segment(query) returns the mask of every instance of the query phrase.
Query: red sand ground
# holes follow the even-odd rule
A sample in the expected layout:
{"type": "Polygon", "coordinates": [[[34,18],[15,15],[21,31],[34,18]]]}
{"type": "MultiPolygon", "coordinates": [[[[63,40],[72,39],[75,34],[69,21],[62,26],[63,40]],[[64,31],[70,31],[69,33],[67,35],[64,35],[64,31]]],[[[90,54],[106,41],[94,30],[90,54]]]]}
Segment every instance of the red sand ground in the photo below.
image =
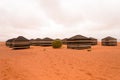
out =
{"type": "Polygon", "coordinates": [[[54,49],[51,47],[47,47],[33,46],[29,49],[17,50],[12,50],[12,49],[7,47],[2,43],[0,43],[0,80],[120,80],[120,42],[119,45],[116,47],[107,47],[98,45],[91,48],[92,51],[82,50],[78,50],[66,49],[66,46],[64,46],[60,49],[54,49]]]}

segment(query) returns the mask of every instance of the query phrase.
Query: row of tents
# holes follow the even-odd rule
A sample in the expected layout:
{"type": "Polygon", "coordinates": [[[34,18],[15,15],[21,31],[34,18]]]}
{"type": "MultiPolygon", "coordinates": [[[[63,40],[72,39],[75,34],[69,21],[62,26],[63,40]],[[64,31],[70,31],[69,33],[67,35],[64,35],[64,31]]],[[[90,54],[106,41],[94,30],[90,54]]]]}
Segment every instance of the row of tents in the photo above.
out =
{"type": "MultiPolygon", "coordinates": [[[[38,39],[33,39],[29,40],[22,36],[18,36],[20,37],[10,39],[6,41],[6,46],[7,46],[14,49],[31,48],[29,47],[32,46],[52,46],[52,42],[55,40],[47,37],[43,39],[37,38],[38,39]]],[[[74,49],[84,49],[91,48],[91,46],[96,45],[97,45],[97,41],[98,43],[97,39],[91,37],[87,37],[80,35],[75,35],[75,36],[68,38],[63,39],[61,40],[63,44],[66,44],[67,46],[67,48],[74,49]]],[[[117,39],[109,36],[104,38],[103,38],[101,43],[102,43],[103,46],[117,46],[117,39]]]]}

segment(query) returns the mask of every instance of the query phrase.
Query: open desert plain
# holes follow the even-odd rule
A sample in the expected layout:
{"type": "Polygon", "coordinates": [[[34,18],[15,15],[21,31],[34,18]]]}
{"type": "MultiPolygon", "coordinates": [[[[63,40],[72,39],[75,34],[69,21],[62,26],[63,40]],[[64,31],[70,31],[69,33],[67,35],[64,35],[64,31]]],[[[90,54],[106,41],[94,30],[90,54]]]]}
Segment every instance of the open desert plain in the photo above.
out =
{"type": "Polygon", "coordinates": [[[47,47],[33,46],[29,49],[14,50],[5,46],[5,43],[0,43],[0,80],[120,80],[120,43],[118,43],[118,46],[101,46],[99,43],[97,46],[93,46],[91,49],[91,51],[85,50],[79,50],[67,49],[65,45],[60,49],[54,49],[51,47],[47,47]]]}

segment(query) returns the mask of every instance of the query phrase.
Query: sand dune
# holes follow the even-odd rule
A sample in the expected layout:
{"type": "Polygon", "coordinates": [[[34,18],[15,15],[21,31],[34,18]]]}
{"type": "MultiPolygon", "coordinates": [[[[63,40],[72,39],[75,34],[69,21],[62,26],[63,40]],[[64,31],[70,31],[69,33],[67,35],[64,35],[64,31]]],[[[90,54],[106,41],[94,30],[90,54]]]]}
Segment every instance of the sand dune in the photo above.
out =
{"type": "Polygon", "coordinates": [[[120,72],[120,42],[118,46],[114,47],[99,46],[101,45],[93,46],[91,51],[83,50],[77,50],[67,49],[66,46],[64,46],[60,49],[54,49],[51,47],[47,47],[33,46],[32,45],[30,49],[16,50],[12,50],[12,49],[5,46],[4,43],[0,43],[0,80],[120,80],[120,76],[119,78],[120,72]]]}

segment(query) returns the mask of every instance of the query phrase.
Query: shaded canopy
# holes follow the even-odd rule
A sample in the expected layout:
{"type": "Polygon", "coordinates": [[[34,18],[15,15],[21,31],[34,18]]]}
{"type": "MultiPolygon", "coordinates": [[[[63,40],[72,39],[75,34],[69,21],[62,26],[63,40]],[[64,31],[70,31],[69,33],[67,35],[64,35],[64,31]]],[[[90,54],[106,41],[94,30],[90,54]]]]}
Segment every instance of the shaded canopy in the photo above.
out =
{"type": "Polygon", "coordinates": [[[76,35],[68,39],[70,40],[74,40],[75,38],[75,40],[79,39],[77,40],[82,39],[89,39],[87,37],[80,35],[76,35]]]}
{"type": "Polygon", "coordinates": [[[36,39],[34,40],[36,41],[40,41],[42,39],[38,38],[36,39]]]}
{"type": "Polygon", "coordinates": [[[53,39],[47,37],[43,39],[41,40],[43,41],[53,41],[53,39]]]}
{"type": "Polygon", "coordinates": [[[13,38],[6,41],[6,46],[12,47],[12,42],[17,38],[13,38]]]}
{"type": "Polygon", "coordinates": [[[102,39],[103,40],[117,40],[117,39],[109,36],[102,39]]]}
{"type": "Polygon", "coordinates": [[[18,36],[14,41],[16,42],[23,41],[29,41],[29,40],[22,36],[18,36]]]}
{"type": "Polygon", "coordinates": [[[92,40],[98,40],[96,38],[90,37],[88,38],[92,40]]]}
{"type": "Polygon", "coordinates": [[[17,38],[11,38],[13,39],[9,39],[5,42],[11,42],[17,38]]]}
{"type": "Polygon", "coordinates": [[[30,41],[33,41],[35,39],[30,39],[30,41]]]}
{"type": "Polygon", "coordinates": [[[57,39],[53,39],[56,40],[62,40],[59,38],[55,38],[57,39]]]}

